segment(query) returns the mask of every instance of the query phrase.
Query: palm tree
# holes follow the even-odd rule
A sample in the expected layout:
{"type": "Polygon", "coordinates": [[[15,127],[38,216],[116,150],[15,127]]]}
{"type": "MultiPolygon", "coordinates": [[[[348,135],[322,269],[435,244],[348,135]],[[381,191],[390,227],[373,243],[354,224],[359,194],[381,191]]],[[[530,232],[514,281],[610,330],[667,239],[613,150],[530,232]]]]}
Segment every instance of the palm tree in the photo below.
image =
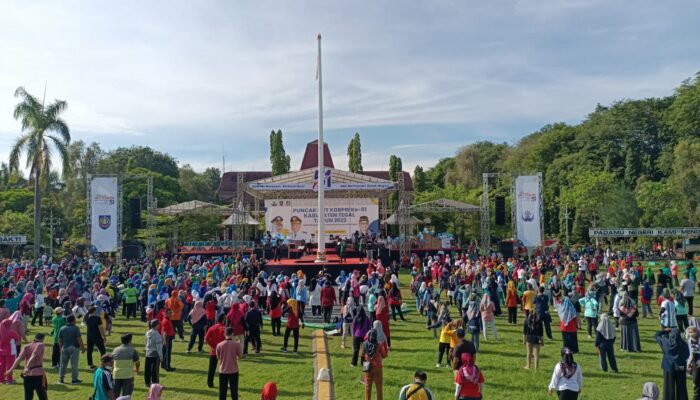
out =
{"type": "Polygon", "coordinates": [[[67,103],[62,100],[57,100],[45,107],[43,103],[26,91],[22,86],[15,91],[15,97],[22,99],[14,108],[14,118],[21,121],[23,134],[17,139],[10,153],[10,168],[16,172],[19,168],[19,160],[22,153],[26,153],[26,167],[30,172],[30,181],[33,177],[35,194],[34,203],[34,257],[40,257],[41,231],[41,182],[49,177],[53,159],[52,147],[56,150],[63,166],[64,175],[69,169],[69,159],[67,149],[70,142],[70,134],[68,126],[65,121],[60,118],[60,114],[67,108],[67,103]]]}

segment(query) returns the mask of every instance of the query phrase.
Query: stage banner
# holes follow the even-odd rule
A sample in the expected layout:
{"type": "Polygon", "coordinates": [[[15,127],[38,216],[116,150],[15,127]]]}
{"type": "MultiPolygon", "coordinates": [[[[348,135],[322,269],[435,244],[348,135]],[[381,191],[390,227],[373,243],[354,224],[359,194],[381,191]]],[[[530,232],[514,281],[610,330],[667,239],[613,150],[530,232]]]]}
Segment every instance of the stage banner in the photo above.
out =
{"type": "Polygon", "coordinates": [[[113,252],[117,251],[118,243],[118,232],[117,228],[118,208],[117,200],[118,198],[118,181],[117,177],[94,177],[90,183],[91,187],[90,191],[91,195],[91,246],[94,252],[113,252]]]}
{"type": "Polygon", "coordinates": [[[516,225],[517,239],[521,240],[526,247],[536,247],[541,245],[541,227],[540,204],[541,200],[540,185],[540,177],[536,175],[530,176],[518,176],[515,181],[516,205],[516,216],[517,220],[516,225]]]}
{"type": "MultiPolygon", "coordinates": [[[[291,240],[304,240],[308,242],[312,239],[311,234],[317,235],[318,212],[316,199],[266,199],[265,203],[266,211],[265,215],[266,229],[273,235],[278,235],[291,240]]],[[[379,201],[375,198],[326,198],[324,217],[325,221],[325,234],[350,238],[356,230],[361,233],[378,232],[379,228],[379,201]]]]}

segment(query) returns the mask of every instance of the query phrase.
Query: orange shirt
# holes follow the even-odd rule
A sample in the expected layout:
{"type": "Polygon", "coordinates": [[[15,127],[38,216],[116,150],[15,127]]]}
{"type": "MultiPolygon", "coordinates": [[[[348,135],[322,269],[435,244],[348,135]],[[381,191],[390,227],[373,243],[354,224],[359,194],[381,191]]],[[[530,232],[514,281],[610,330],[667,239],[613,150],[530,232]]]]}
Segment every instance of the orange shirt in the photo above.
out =
{"type": "Polygon", "coordinates": [[[166,308],[170,309],[172,312],[171,320],[181,320],[182,314],[184,308],[184,304],[176,296],[169,299],[165,302],[166,308]]]}

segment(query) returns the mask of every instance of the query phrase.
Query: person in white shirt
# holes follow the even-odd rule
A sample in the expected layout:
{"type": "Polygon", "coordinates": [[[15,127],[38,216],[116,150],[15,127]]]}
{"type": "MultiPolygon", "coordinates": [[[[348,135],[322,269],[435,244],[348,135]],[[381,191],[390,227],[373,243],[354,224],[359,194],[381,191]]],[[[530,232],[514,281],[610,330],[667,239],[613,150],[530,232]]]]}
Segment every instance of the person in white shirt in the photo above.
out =
{"type": "Polygon", "coordinates": [[[582,371],[580,365],[574,362],[573,353],[569,348],[565,347],[561,350],[562,360],[555,366],[548,389],[550,395],[556,391],[558,396],[559,400],[576,400],[581,392],[582,384],[582,371]]]}
{"type": "Polygon", "coordinates": [[[43,326],[43,311],[45,306],[45,302],[44,297],[42,294],[42,290],[40,287],[35,297],[34,314],[31,323],[32,326],[35,326],[35,322],[38,318],[40,326],[43,326]]]}
{"type": "Polygon", "coordinates": [[[692,316],[693,314],[693,309],[694,287],[695,283],[689,278],[689,273],[685,271],[684,275],[684,279],[680,283],[680,289],[687,302],[688,314],[692,316]]]}

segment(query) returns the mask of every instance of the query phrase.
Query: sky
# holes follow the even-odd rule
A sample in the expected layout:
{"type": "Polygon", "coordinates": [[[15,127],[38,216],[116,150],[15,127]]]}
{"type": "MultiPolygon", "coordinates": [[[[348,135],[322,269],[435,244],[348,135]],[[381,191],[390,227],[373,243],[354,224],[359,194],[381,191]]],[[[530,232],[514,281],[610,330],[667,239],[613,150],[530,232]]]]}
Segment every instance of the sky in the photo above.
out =
{"type": "Polygon", "coordinates": [[[269,170],[269,132],[281,128],[293,170],[299,168],[306,143],[317,138],[318,106],[316,72],[317,33],[321,33],[325,140],[331,148],[336,167],[347,169],[346,146],[356,131],[361,135],[364,169],[387,169],[390,153],[402,157],[404,169],[412,171],[416,163],[428,168],[441,158],[452,156],[463,145],[482,140],[512,143],[552,122],[578,123],[599,104],[621,100],[671,95],[680,82],[700,71],[700,54],[698,50],[700,1],[533,0],[469,1],[267,1],[14,1],[0,2],[0,161],[5,161],[21,127],[11,114],[17,101],[13,94],[20,85],[41,99],[46,84],[46,100],[63,99],[69,103],[64,116],[74,141],[97,142],[106,149],[142,144],[167,153],[201,171],[211,166],[231,170],[269,170]]]}

